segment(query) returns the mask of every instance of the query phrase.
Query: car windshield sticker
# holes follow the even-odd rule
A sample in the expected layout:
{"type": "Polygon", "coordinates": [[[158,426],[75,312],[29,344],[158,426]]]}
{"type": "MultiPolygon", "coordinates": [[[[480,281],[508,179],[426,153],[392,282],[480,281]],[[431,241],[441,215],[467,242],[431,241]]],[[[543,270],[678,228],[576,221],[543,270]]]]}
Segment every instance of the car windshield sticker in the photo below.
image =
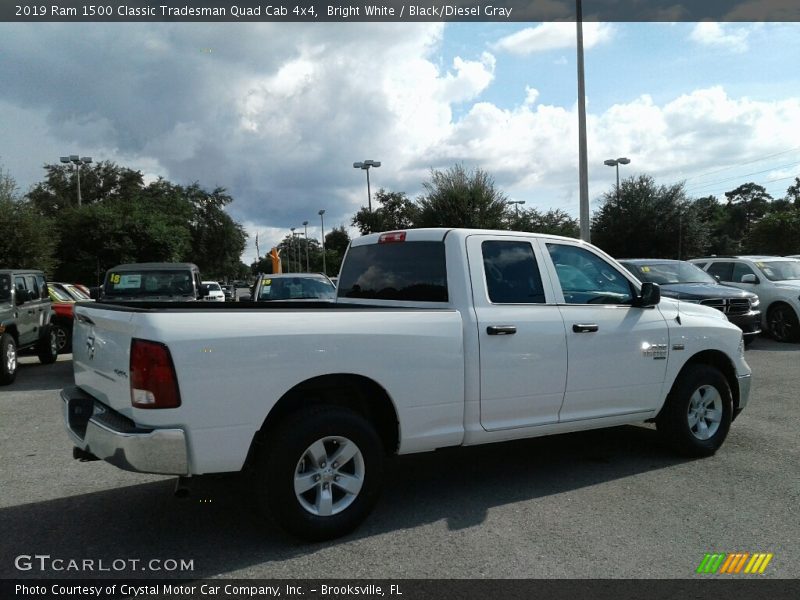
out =
{"type": "Polygon", "coordinates": [[[120,289],[139,289],[141,286],[141,274],[131,274],[129,275],[116,275],[117,279],[115,286],[115,288],[120,289]]]}
{"type": "Polygon", "coordinates": [[[650,267],[648,266],[642,266],[641,269],[642,272],[648,272],[650,271],[650,267]]]}

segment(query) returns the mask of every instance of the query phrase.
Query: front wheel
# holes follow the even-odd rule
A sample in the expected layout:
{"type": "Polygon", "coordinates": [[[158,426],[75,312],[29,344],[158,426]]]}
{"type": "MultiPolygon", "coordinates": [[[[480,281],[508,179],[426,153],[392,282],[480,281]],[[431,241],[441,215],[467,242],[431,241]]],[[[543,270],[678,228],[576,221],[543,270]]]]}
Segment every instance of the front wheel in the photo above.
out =
{"type": "Polygon", "coordinates": [[[17,359],[17,350],[15,341],[13,337],[7,333],[0,334],[0,385],[8,385],[14,382],[16,376],[18,364],[17,359]]]}
{"type": "Polygon", "coordinates": [[[770,335],[776,340],[780,342],[791,342],[800,339],[800,324],[798,321],[798,317],[792,307],[784,304],[780,304],[770,309],[768,314],[767,323],[770,335]]]}
{"type": "Polygon", "coordinates": [[[686,367],[674,385],[656,421],[657,429],[671,446],[681,454],[699,457],[713,455],[725,440],[731,424],[733,403],[730,387],[726,379],[718,369],[709,365],[695,364],[686,367]]]}
{"type": "Polygon", "coordinates": [[[342,536],[356,528],[369,514],[380,492],[383,476],[383,446],[372,424],[357,412],[342,407],[320,407],[302,411],[290,416],[268,433],[269,438],[259,452],[255,477],[259,506],[280,526],[292,534],[310,541],[326,540],[342,536]]]}
{"type": "Polygon", "coordinates": [[[45,364],[52,364],[57,360],[58,354],[58,341],[55,329],[48,324],[44,329],[37,345],[37,353],[40,363],[45,364]]]}

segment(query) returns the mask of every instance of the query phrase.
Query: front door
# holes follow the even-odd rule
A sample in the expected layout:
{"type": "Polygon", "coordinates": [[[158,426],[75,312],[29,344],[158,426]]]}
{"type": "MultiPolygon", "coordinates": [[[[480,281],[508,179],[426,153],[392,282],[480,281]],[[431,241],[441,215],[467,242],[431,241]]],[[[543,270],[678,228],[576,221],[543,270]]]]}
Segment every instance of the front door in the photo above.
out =
{"type": "Polygon", "coordinates": [[[669,341],[666,323],[658,308],[641,308],[632,306],[636,291],[631,282],[611,263],[588,248],[574,243],[542,240],[543,250],[552,259],[548,264],[553,280],[559,282],[561,295],[559,305],[565,324],[569,364],[564,402],[559,415],[560,422],[650,412],[658,406],[665,376],[669,341]]]}

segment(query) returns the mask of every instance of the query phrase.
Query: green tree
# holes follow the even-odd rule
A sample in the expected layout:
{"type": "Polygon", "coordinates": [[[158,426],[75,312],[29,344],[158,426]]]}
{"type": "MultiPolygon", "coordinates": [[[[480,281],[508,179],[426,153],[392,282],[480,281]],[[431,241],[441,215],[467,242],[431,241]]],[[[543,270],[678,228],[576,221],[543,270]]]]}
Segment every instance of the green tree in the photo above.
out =
{"type": "Polygon", "coordinates": [[[645,175],[626,179],[621,182],[618,199],[615,188],[603,194],[603,203],[592,219],[592,242],[613,256],[619,258],[653,257],[662,258],[683,258],[702,254],[707,243],[707,228],[700,220],[693,204],[687,199],[683,183],[667,186],[657,185],[652,177],[645,175]]]}
{"type": "Polygon", "coordinates": [[[746,241],[749,251],[766,254],[783,255],[800,253],[800,209],[786,211],[777,211],[769,213],[754,225],[746,241]]]}
{"type": "Polygon", "coordinates": [[[373,232],[379,232],[410,228],[414,226],[414,222],[417,217],[418,209],[414,202],[408,198],[405,192],[389,192],[382,188],[376,193],[375,199],[377,208],[371,213],[367,207],[362,207],[352,219],[352,225],[357,227],[363,236],[373,232]]]}
{"type": "Polygon", "coordinates": [[[344,226],[334,227],[325,237],[326,261],[327,274],[334,276],[338,274],[347,248],[350,242],[350,238],[344,226]]]}
{"type": "Polygon", "coordinates": [[[52,220],[38,214],[34,207],[19,197],[16,182],[11,175],[0,167],[0,268],[34,268],[43,270],[51,276],[57,263],[53,255],[57,240],[52,220]]]}
{"type": "Polygon", "coordinates": [[[800,177],[795,177],[795,181],[787,190],[785,199],[793,203],[795,208],[800,209],[800,177]]]}
{"type": "Polygon", "coordinates": [[[416,201],[420,211],[415,220],[415,227],[452,227],[504,229],[507,222],[508,198],[495,187],[494,179],[484,171],[480,169],[467,170],[461,163],[445,171],[431,170],[431,180],[422,184],[426,192],[416,201]]]}
{"type": "Polygon", "coordinates": [[[578,220],[570,216],[565,212],[559,209],[552,209],[543,213],[534,208],[519,212],[510,213],[508,220],[508,229],[520,231],[549,234],[578,238],[580,234],[578,220]]]}
{"type": "Polygon", "coordinates": [[[754,224],[768,212],[770,202],[772,198],[762,186],[750,182],[741,185],[733,190],[725,193],[730,211],[730,219],[734,226],[737,234],[741,238],[747,235],[754,224]]]}

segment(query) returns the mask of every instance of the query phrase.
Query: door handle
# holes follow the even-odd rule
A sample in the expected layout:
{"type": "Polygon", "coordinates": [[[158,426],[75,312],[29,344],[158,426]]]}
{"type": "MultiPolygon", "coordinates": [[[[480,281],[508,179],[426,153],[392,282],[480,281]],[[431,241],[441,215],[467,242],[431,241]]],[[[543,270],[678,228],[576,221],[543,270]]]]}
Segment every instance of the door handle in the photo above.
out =
{"type": "Polygon", "coordinates": [[[572,325],[573,332],[578,333],[597,332],[599,328],[598,324],[577,323],[572,325]]]}
{"type": "Polygon", "coordinates": [[[506,326],[488,326],[486,332],[490,335],[511,335],[516,333],[516,326],[504,325],[506,326]]]}

